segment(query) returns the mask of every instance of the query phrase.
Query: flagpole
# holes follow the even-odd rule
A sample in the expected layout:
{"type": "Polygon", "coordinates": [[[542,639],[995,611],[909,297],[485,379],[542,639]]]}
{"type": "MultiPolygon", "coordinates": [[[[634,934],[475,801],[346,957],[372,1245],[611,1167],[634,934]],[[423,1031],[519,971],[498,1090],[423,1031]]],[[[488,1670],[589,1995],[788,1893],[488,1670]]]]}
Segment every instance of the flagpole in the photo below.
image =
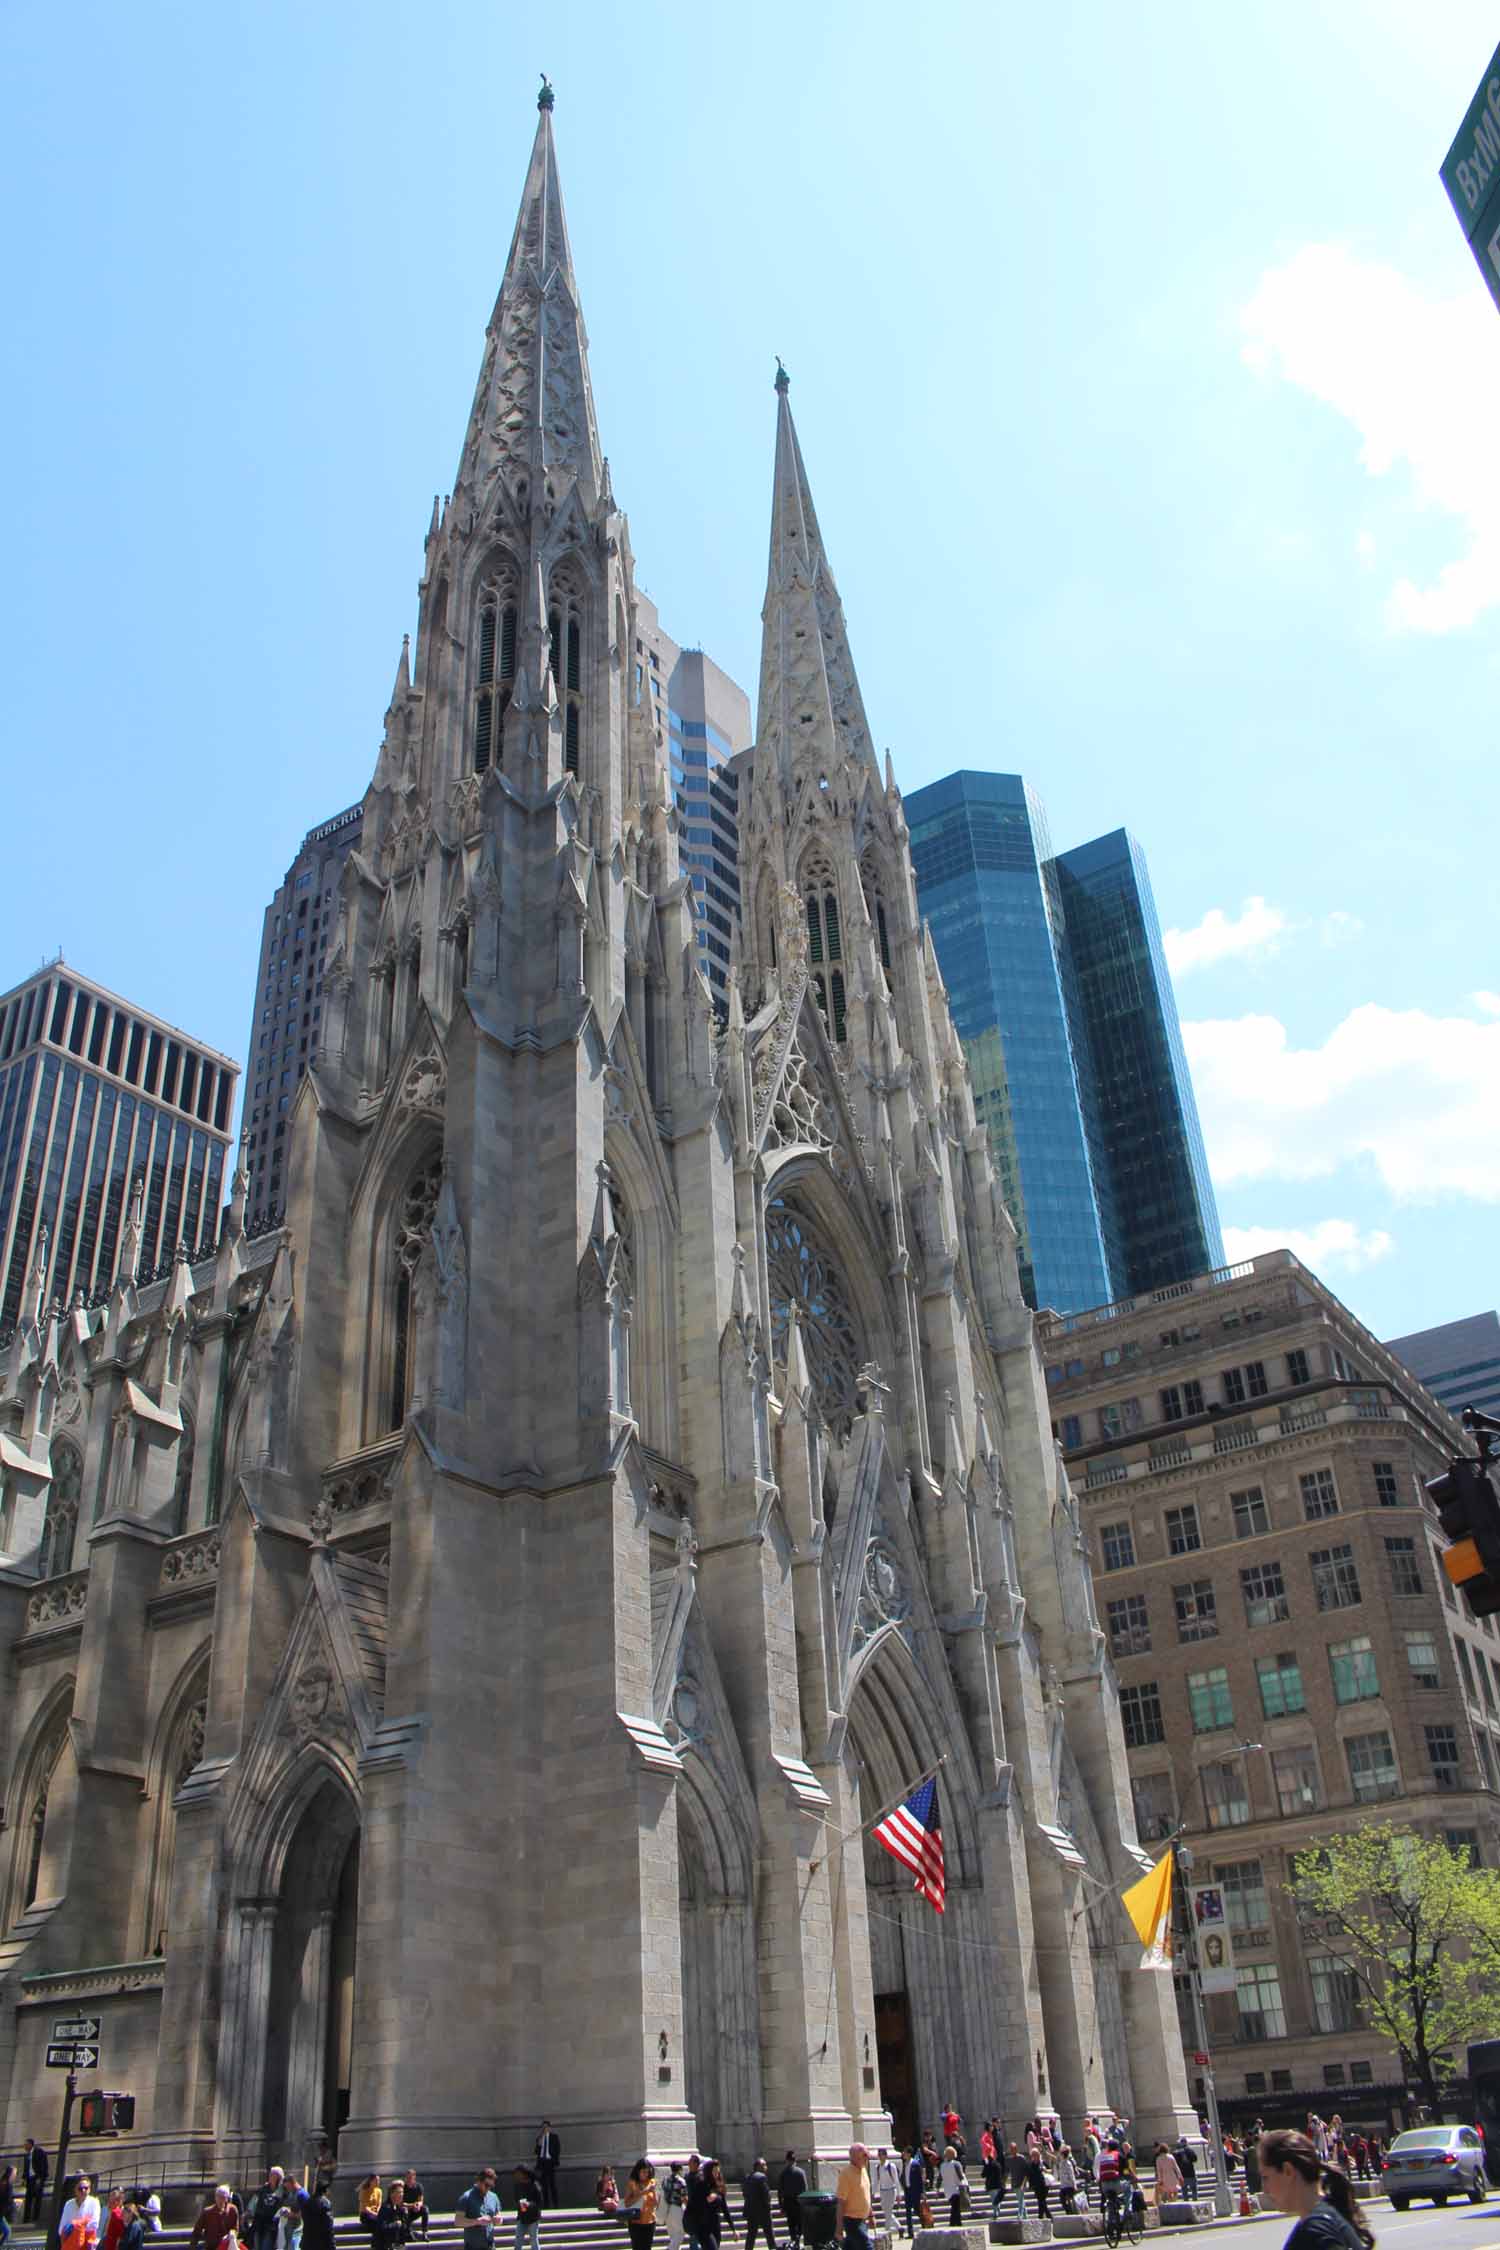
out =
{"type": "MultiPolygon", "coordinates": [[[[948,1753],[943,1753],[934,1763],[913,1780],[904,1784],[895,1796],[872,1815],[862,1820],[854,1827],[835,1836],[832,1843],[840,1846],[865,1833],[907,1800],[925,1782],[933,1778],[948,1759],[948,1753]]],[[[822,1863],[822,1856],[809,1861],[809,1874],[815,1871],[822,1863]]],[[[824,1816],[813,1814],[825,1828],[829,1825],[824,1816]]]]}

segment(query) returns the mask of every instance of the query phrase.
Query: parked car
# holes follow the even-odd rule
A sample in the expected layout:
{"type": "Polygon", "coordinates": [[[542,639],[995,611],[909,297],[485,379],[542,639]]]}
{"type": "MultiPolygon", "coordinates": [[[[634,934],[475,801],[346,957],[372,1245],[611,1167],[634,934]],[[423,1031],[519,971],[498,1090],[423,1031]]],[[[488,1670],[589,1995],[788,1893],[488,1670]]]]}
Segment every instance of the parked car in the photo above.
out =
{"type": "Polygon", "coordinates": [[[1459,2124],[1428,2126],[1400,2133],[1390,2142],[1383,2159],[1383,2181],[1395,2210],[1405,2210],[1413,2196],[1432,2197],[1437,2205],[1445,2205],[1451,2196],[1467,2195],[1472,2202],[1483,2201],[1488,2191],[1483,2142],[1474,2127],[1459,2124]]]}

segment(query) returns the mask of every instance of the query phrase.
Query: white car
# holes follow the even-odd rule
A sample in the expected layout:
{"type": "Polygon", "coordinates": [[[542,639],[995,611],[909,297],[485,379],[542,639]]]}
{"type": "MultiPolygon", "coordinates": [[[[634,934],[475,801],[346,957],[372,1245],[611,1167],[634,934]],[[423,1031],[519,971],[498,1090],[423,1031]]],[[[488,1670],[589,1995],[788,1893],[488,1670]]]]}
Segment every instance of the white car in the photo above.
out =
{"type": "Polygon", "coordinates": [[[1453,2196],[1466,2195],[1474,2203],[1483,2201],[1488,2191],[1483,2142],[1474,2128],[1464,2125],[1432,2125],[1400,2133],[1389,2145],[1383,2158],[1382,2179],[1395,2210],[1405,2210],[1413,2196],[1430,2197],[1441,2207],[1453,2196]]]}

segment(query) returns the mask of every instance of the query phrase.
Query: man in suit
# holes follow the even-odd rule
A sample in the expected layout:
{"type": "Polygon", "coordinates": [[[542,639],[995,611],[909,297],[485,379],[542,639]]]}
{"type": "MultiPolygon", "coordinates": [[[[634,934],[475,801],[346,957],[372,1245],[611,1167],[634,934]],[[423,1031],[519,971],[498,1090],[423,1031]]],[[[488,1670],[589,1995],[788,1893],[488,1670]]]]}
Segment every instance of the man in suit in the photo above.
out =
{"type": "Polygon", "coordinates": [[[25,2143],[24,2166],[24,2224],[40,2224],[46,2187],[50,2171],[50,2163],[45,2149],[31,2137],[25,2143]]]}
{"type": "Polygon", "coordinates": [[[557,2173],[561,2155],[560,2137],[548,2119],[544,2119],[535,2142],[536,2167],[543,2200],[554,2207],[558,2204],[557,2173]]]}

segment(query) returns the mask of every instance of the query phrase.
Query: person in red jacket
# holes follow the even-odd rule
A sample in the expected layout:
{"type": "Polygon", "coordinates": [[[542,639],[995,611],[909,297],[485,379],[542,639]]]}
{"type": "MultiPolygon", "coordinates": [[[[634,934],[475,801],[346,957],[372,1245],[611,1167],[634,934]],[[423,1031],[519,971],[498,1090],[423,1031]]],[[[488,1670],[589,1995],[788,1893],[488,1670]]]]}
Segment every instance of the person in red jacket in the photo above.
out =
{"type": "Polygon", "coordinates": [[[202,2208],[191,2232],[188,2250],[218,2250],[230,2234],[238,2235],[240,2214],[228,2184],[220,2184],[216,2189],[214,2199],[202,2208]]]}

